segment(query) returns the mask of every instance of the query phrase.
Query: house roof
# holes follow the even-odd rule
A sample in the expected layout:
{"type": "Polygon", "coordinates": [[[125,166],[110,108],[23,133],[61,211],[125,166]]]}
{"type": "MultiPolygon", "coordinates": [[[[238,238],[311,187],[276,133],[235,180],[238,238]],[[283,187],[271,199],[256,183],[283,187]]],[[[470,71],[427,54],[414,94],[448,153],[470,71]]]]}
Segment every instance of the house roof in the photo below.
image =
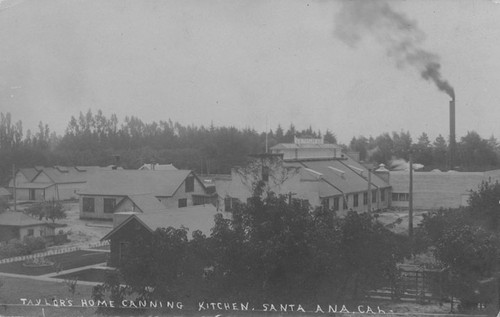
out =
{"type": "Polygon", "coordinates": [[[192,172],[188,170],[162,171],[140,170],[112,170],[110,171],[104,171],[90,175],[86,187],[78,194],[85,195],[99,195],[126,196],[144,194],[148,194],[161,197],[169,197],[174,195],[174,194],[184,181],[192,172]]]}
{"type": "Polygon", "coordinates": [[[19,172],[23,174],[26,179],[30,182],[37,176],[40,171],[35,168],[21,168],[20,167],[19,172]]]}
{"type": "MultiPolygon", "coordinates": [[[[320,181],[319,192],[319,197],[326,197],[359,192],[363,192],[367,190],[368,182],[368,169],[351,158],[347,157],[341,160],[336,159],[320,160],[300,160],[292,162],[285,162],[285,166],[290,166],[301,167],[300,172],[302,181],[320,181]]],[[[372,173],[371,182],[372,189],[379,188],[389,187],[390,185],[376,175],[372,173]]]]}
{"type": "Polygon", "coordinates": [[[151,232],[152,232],[159,228],[165,228],[172,227],[178,229],[184,227],[188,229],[190,233],[199,230],[206,235],[210,235],[214,224],[214,218],[216,214],[223,214],[223,216],[228,217],[228,215],[218,212],[216,208],[212,205],[200,205],[196,206],[193,206],[181,208],[169,209],[167,211],[147,213],[137,214],[133,214],[101,239],[102,240],[109,240],[117,232],[133,219],[136,219],[151,232]]]}
{"type": "Polygon", "coordinates": [[[89,171],[87,170],[84,172],[73,167],[55,166],[57,167],[50,167],[44,168],[42,172],[46,175],[55,183],[82,183],[87,181],[89,171]]]}
{"type": "Polygon", "coordinates": [[[0,187],[0,196],[10,196],[11,194],[8,190],[3,187],[0,187]]]}
{"type": "Polygon", "coordinates": [[[2,213],[0,213],[0,225],[10,226],[23,227],[38,225],[46,225],[46,223],[38,220],[21,212],[5,211],[2,213]]]}
{"type": "Polygon", "coordinates": [[[138,169],[141,170],[179,170],[172,164],[144,164],[138,169]]]}
{"type": "Polygon", "coordinates": [[[138,195],[128,195],[125,199],[121,200],[119,204],[115,208],[115,210],[122,204],[127,200],[129,200],[139,209],[144,213],[164,211],[167,211],[167,209],[157,198],[150,194],[140,194],[138,195]]]}

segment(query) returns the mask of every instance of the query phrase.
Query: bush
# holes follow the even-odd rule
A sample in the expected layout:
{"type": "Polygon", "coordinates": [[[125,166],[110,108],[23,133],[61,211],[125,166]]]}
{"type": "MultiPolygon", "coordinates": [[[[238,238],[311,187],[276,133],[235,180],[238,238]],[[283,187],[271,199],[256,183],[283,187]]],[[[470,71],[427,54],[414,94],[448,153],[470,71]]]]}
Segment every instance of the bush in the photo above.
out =
{"type": "Polygon", "coordinates": [[[7,243],[0,246],[0,257],[2,258],[6,258],[19,256],[28,254],[29,253],[27,248],[26,245],[19,240],[15,239],[12,239],[7,243]]]}
{"type": "Polygon", "coordinates": [[[44,238],[42,237],[25,237],[24,242],[26,249],[28,253],[32,253],[35,251],[42,250],[46,248],[46,243],[44,238]]]}

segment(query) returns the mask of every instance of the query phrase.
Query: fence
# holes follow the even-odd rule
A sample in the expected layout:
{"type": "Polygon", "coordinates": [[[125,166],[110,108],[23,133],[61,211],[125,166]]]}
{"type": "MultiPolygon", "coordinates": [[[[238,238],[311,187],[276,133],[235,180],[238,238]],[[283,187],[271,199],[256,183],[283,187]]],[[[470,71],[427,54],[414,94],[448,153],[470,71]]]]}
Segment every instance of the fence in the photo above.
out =
{"type": "Polygon", "coordinates": [[[23,261],[30,259],[38,258],[48,256],[66,253],[72,252],[84,249],[88,249],[95,248],[103,246],[108,246],[110,241],[103,241],[96,243],[80,246],[70,247],[64,248],[60,248],[43,252],[20,256],[9,258],[4,259],[0,260],[0,264],[4,264],[9,263],[23,261]]]}
{"type": "Polygon", "coordinates": [[[383,288],[369,293],[369,296],[373,298],[381,298],[395,300],[408,300],[423,303],[427,303],[432,301],[436,301],[441,303],[446,296],[445,287],[447,282],[445,270],[428,270],[413,266],[400,266],[397,278],[390,287],[383,288]]]}

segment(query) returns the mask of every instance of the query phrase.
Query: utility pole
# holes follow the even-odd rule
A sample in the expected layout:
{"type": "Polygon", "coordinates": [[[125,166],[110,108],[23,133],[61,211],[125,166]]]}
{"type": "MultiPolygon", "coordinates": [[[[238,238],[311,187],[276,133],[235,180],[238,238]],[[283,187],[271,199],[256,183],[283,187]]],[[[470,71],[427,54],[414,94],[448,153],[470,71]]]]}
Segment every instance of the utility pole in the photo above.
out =
{"type": "Polygon", "coordinates": [[[13,193],[14,207],[14,211],[17,211],[17,207],[16,190],[16,175],[15,171],[16,171],[15,165],[14,163],[12,167],[12,171],[13,189],[13,193]]]}
{"type": "Polygon", "coordinates": [[[411,150],[410,149],[409,156],[409,218],[408,231],[410,239],[414,238],[413,237],[413,154],[411,150]]]}
{"type": "Polygon", "coordinates": [[[367,194],[368,200],[368,212],[371,212],[372,210],[372,199],[371,182],[371,168],[368,168],[368,196],[367,194]]]}

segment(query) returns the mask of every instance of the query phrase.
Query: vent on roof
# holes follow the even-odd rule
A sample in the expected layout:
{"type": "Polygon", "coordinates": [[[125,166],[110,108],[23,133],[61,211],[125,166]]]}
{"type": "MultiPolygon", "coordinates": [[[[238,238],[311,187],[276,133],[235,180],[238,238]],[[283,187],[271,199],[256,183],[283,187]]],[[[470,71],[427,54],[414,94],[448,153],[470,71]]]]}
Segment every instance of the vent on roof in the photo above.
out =
{"type": "Polygon", "coordinates": [[[68,173],[69,171],[66,167],[62,166],[55,166],[55,167],[59,172],[64,173],[68,173]]]}
{"type": "Polygon", "coordinates": [[[328,168],[332,170],[338,174],[342,177],[344,178],[345,176],[345,171],[335,168],[331,166],[328,166],[328,168]]]}
{"type": "Polygon", "coordinates": [[[323,175],[323,174],[311,169],[307,168],[305,168],[305,170],[314,174],[318,177],[322,177],[323,175]]]}
{"type": "Polygon", "coordinates": [[[357,172],[362,175],[363,175],[364,170],[355,166],[351,165],[348,165],[349,167],[357,172]]]}

